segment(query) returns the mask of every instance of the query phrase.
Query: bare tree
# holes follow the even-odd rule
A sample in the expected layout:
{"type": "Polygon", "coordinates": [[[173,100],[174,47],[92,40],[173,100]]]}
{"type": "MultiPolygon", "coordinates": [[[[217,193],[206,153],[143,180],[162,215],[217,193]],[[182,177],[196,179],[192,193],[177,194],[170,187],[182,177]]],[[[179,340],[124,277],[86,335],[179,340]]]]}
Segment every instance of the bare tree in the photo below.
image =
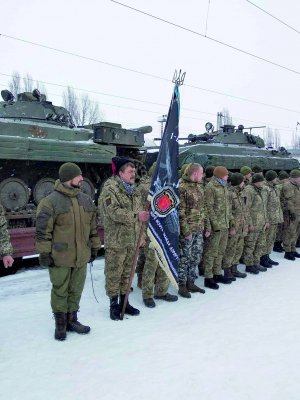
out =
{"type": "Polygon", "coordinates": [[[39,81],[36,81],[35,86],[39,91],[47,97],[47,91],[46,87],[44,83],[39,81]]]}
{"type": "Polygon", "coordinates": [[[16,71],[14,71],[10,81],[9,82],[8,87],[9,85],[9,90],[11,91],[15,98],[17,98],[17,94],[21,92],[21,79],[20,74],[16,71]]]}
{"type": "Polygon", "coordinates": [[[27,92],[32,92],[33,90],[33,80],[30,74],[28,72],[24,78],[23,76],[23,83],[24,91],[27,92]]]}
{"type": "Polygon", "coordinates": [[[275,129],[274,132],[274,148],[277,149],[281,146],[281,139],[280,134],[278,129],[275,129]]]}
{"type": "Polygon", "coordinates": [[[264,133],[264,140],[267,147],[273,147],[274,145],[274,134],[272,129],[267,127],[264,133]]]}
{"type": "Polygon", "coordinates": [[[83,95],[79,99],[73,88],[69,87],[63,93],[63,105],[70,113],[73,120],[75,124],[80,126],[84,125],[88,125],[97,122],[99,122],[101,118],[100,115],[98,103],[92,101],[87,94],[83,95]]]}

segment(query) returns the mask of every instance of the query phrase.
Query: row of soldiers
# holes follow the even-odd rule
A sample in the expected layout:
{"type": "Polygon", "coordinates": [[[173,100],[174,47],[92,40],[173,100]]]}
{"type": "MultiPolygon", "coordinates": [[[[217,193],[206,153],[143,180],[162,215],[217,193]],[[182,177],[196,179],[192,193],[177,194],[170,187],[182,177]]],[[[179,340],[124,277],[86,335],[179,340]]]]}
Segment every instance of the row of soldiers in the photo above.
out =
{"type": "MultiPolygon", "coordinates": [[[[194,284],[199,272],[204,275],[204,286],[211,289],[219,289],[219,283],[230,284],[238,278],[245,278],[247,274],[239,271],[237,267],[241,260],[246,266],[246,272],[253,274],[266,271],[279,263],[269,258],[272,250],[283,252],[286,259],[293,261],[300,256],[296,249],[296,244],[300,231],[300,170],[296,169],[290,172],[280,171],[278,175],[272,170],[266,172],[264,177],[262,169],[258,166],[253,167],[243,166],[239,172],[231,173],[223,166],[208,166],[204,174],[203,167],[195,162],[181,167],[181,177],[179,182],[180,208],[179,216],[180,220],[180,260],[178,273],[179,295],[190,299],[191,293],[198,292],[203,293],[206,291],[194,284]]],[[[138,278],[138,286],[142,288],[144,304],[148,307],[155,307],[153,292],[154,286],[154,298],[175,302],[178,298],[167,293],[168,279],[158,265],[153,251],[147,247],[142,252],[137,268],[138,278]]]]}

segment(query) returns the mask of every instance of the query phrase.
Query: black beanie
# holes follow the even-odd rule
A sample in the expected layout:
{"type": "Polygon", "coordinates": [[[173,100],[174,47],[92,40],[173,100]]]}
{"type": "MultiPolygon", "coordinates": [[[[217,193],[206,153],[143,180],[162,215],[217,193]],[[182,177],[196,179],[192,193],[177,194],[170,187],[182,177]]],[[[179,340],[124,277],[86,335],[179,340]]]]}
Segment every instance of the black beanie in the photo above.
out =
{"type": "Polygon", "coordinates": [[[133,163],[133,160],[126,157],[119,157],[117,156],[112,158],[112,169],[113,175],[118,175],[118,173],[121,167],[126,164],[129,163],[133,163]]]}
{"type": "Polygon", "coordinates": [[[213,176],[213,172],[215,168],[215,166],[211,165],[210,165],[206,167],[205,170],[205,174],[206,178],[211,178],[213,176]]]}
{"type": "Polygon", "coordinates": [[[73,179],[78,176],[82,175],[82,172],[80,168],[74,163],[68,162],[63,164],[62,164],[60,168],[59,169],[59,178],[62,183],[69,181],[73,179]]]}
{"type": "Polygon", "coordinates": [[[265,175],[266,180],[270,182],[271,181],[272,181],[277,178],[277,174],[274,170],[270,170],[266,172],[265,175]]]}
{"type": "Polygon", "coordinates": [[[264,180],[263,174],[262,176],[260,173],[255,173],[252,177],[252,183],[254,183],[263,182],[264,180]]]}
{"type": "Polygon", "coordinates": [[[243,182],[244,178],[243,174],[236,172],[231,175],[230,180],[231,186],[237,186],[241,184],[243,182]]]}
{"type": "Polygon", "coordinates": [[[258,165],[254,165],[252,168],[253,173],[259,173],[263,172],[263,168],[258,165]]]}

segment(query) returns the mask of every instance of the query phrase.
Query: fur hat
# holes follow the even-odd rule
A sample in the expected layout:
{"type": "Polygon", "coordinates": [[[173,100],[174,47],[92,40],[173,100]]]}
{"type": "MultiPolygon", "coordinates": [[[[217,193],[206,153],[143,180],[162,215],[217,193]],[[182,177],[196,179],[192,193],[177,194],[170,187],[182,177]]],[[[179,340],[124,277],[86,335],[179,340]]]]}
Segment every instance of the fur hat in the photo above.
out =
{"type": "Polygon", "coordinates": [[[117,175],[119,171],[122,166],[128,163],[133,163],[133,160],[126,157],[119,157],[117,156],[112,158],[112,169],[113,175],[117,175]]]}
{"type": "Polygon", "coordinates": [[[231,186],[237,186],[241,184],[243,182],[244,178],[243,174],[241,173],[235,172],[237,173],[232,173],[231,177],[230,178],[231,186]]]}
{"type": "Polygon", "coordinates": [[[244,176],[249,175],[247,174],[252,173],[252,169],[248,166],[244,166],[240,168],[240,173],[244,176]]]}
{"type": "Polygon", "coordinates": [[[296,178],[300,177],[300,170],[298,169],[293,169],[290,173],[290,177],[292,178],[296,178]]]}
{"type": "Polygon", "coordinates": [[[223,178],[227,175],[229,175],[229,172],[226,167],[222,166],[218,166],[214,168],[213,175],[217,178],[223,179],[221,178],[223,178]]]}
{"type": "Polygon", "coordinates": [[[272,181],[277,178],[277,174],[274,170],[270,170],[266,172],[265,175],[265,179],[270,182],[271,181],[272,181]]]}
{"type": "Polygon", "coordinates": [[[82,172],[80,168],[76,164],[69,162],[62,164],[60,168],[59,169],[59,178],[62,183],[69,181],[73,179],[78,176],[82,175],[82,172]]]}
{"type": "Polygon", "coordinates": [[[252,177],[252,183],[254,183],[263,182],[264,180],[263,174],[262,176],[260,173],[255,173],[252,177]]]}
{"type": "Polygon", "coordinates": [[[279,179],[281,180],[289,178],[289,174],[285,171],[283,170],[279,172],[278,175],[279,179]]]}

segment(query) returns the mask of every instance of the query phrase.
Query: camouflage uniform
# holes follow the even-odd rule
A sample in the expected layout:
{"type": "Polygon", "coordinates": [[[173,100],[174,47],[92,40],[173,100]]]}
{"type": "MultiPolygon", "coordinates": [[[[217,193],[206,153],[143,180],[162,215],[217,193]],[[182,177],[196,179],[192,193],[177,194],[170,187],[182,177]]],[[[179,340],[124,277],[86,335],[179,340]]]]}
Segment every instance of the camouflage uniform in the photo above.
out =
{"type": "Polygon", "coordinates": [[[231,228],[235,228],[236,234],[233,236],[229,236],[225,253],[222,263],[224,269],[229,268],[233,265],[237,265],[243,253],[244,245],[244,240],[248,233],[249,217],[248,210],[246,204],[246,197],[243,189],[238,186],[229,188],[229,197],[231,202],[232,212],[232,218],[230,226],[231,228]]]}
{"type": "Polygon", "coordinates": [[[83,193],[80,189],[67,187],[57,180],[55,184],[54,191],[40,202],[37,210],[36,229],[36,245],[37,251],[41,254],[50,254],[53,260],[53,265],[49,265],[49,274],[52,285],[51,300],[52,309],[54,313],[79,311],[79,304],[85,281],[86,275],[86,265],[91,257],[91,251],[96,252],[100,247],[100,240],[97,233],[96,220],[96,208],[89,196],[83,193]]]}
{"type": "Polygon", "coordinates": [[[287,207],[287,203],[284,199],[283,194],[283,187],[286,182],[284,179],[283,181],[279,181],[279,183],[276,183],[278,190],[280,194],[280,199],[281,207],[283,214],[283,222],[278,224],[278,226],[276,236],[276,242],[280,242],[281,243],[283,239],[283,233],[284,231],[287,227],[289,223],[289,217],[287,207]]]}
{"type": "Polygon", "coordinates": [[[289,223],[283,233],[283,247],[286,252],[296,252],[296,244],[298,237],[300,233],[300,186],[296,185],[290,181],[283,185],[282,196],[283,194],[283,201],[285,201],[287,205],[287,209],[289,216],[289,223]]]}
{"type": "Polygon", "coordinates": [[[106,291],[107,295],[111,298],[120,294],[126,294],[129,281],[130,273],[138,238],[140,228],[140,224],[138,220],[138,212],[142,210],[141,194],[136,190],[129,194],[118,177],[117,177],[108,184],[101,193],[100,212],[103,216],[104,220],[105,244],[105,263],[106,291]]]}
{"type": "Polygon", "coordinates": [[[265,226],[268,221],[267,216],[268,191],[265,187],[259,188],[253,184],[250,184],[244,189],[244,193],[247,199],[247,207],[249,211],[249,224],[255,227],[254,232],[249,232],[245,239],[243,260],[246,266],[259,265],[261,256],[265,254],[266,245],[265,230],[265,226]]]}
{"type": "Polygon", "coordinates": [[[282,212],[280,196],[281,192],[281,188],[276,184],[270,181],[266,181],[266,187],[269,192],[268,197],[268,201],[267,210],[268,214],[267,218],[270,225],[269,229],[267,230],[266,239],[266,250],[264,254],[271,254],[276,239],[277,229],[279,224],[283,223],[283,212],[282,212]]]}
{"type": "Polygon", "coordinates": [[[188,282],[194,282],[197,277],[197,271],[203,250],[203,232],[207,224],[207,218],[204,197],[204,189],[200,183],[191,181],[187,175],[183,174],[183,175],[179,182],[180,207],[179,211],[180,231],[180,239],[179,243],[180,257],[178,272],[178,279],[179,285],[185,284],[188,282]],[[191,241],[185,238],[190,235],[192,235],[191,241]]]}
{"type": "Polygon", "coordinates": [[[7,228],[7,222],[5,216],[4,210],[1,204],[0,206],[0,256],[3,257],[10,255],[11,256],[13,252],[13,250],[12,246],[10,242],[9,236],[7,228]]]}
{"type": "Polygon", "coordinates": [[[203,257],[203,263],[205,274],[205,278],[213,278],[213,275],[222,275],[222,260],[226,249],[228,238],[228,229],[232,218],[231,213],[231,208],[227,186],[223,186],[214,176],[205,188],[205,199],[208,218],[208,222],[211,227],[212,232],[205,245],[203,257]]]}

